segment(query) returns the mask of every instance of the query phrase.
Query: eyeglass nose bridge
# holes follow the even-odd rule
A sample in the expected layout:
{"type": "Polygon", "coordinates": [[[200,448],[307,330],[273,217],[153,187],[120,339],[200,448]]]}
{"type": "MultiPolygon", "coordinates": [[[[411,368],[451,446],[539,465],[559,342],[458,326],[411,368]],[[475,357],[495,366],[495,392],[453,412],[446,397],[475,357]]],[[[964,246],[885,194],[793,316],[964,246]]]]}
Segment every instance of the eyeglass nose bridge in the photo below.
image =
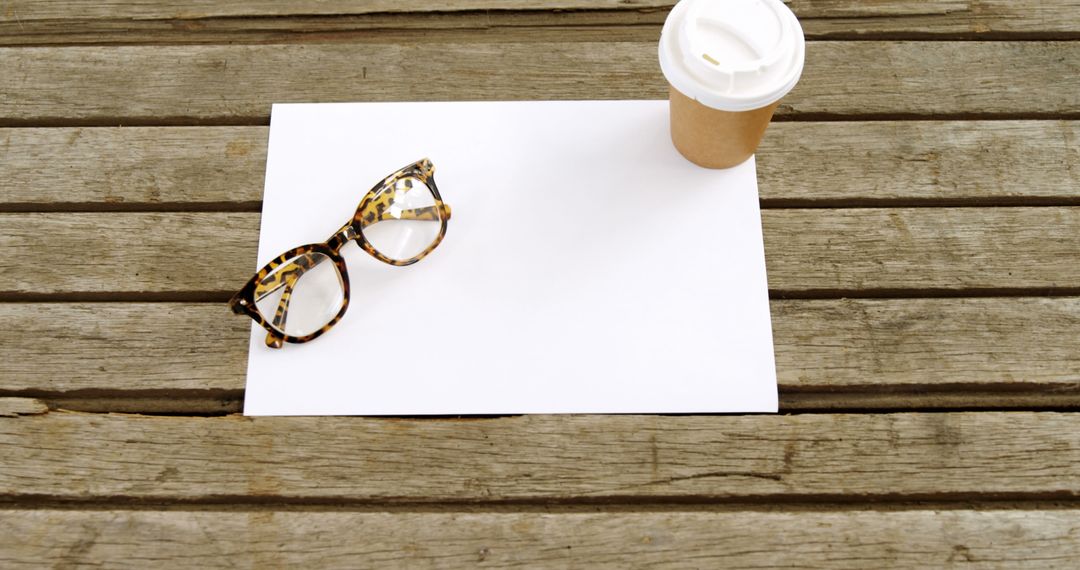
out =
{"type": "Polygon", "coordinates": [[[347,243],[357,238],[359,234],[353,226],[353,222],[351,221],[337,231],[326,243],[335,253],[340,253],[341,248],[347,243]]]}

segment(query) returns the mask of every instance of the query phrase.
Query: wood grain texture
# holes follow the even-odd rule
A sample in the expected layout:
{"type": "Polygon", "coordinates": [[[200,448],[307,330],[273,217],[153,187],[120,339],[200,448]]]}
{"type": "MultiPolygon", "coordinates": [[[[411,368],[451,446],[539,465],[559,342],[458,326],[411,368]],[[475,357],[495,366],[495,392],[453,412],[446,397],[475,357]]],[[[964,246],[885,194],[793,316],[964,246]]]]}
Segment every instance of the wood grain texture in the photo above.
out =
{"type": "Polygon", "coordinates": [[[54,412],[0,419],[0,442],[6,453],[0,468],[0,495],[69,500],[122,500],[264,502],[287,501],[381,504],[398,503],[666,499],[705,501],[758,500],[986,499],[1076,498],[1080,493],[1080,415],[1048,412],[996,412],[864,415],[830,414],[724,416],[536,415],[467,420],[318,417],[269,418],[148,416],[54,412]]]}
{"type": "Polygon", "coordinates": [[[902,0],[890,0],[869,2],[858,0],[784,0],[800,19],[805,29],[821,35],[853,33],[863,35],[890,33],[921,35],[952,34],[972,35],[1002,33],[1072,33],[1080,31],[1080,4],[1075,0],[1055,0],[1050,2],[997,0],[934,0],[925,2],[902,0]]]}
{"type": "MultiPolygon", "coordinates": [[[[56,411],[56,406],[211,414],[237,410],[242,392],[249,322],[227,312],[220,301],[253,271],[267,122],[271,101],[662,98],[666,89],[655,59],[655,40],[670,0],[461,0],[450,4],[371,1],[111,2],[0,0],[0,47],[0,63],[0,126],[0,156],[0,301],[0,331],[0,528],[0,566],[329,567],[567,566],[598,567],[1075,567],[1080,565],[1080,414],[1047,412],[801,414],[770,416],[526,416],[461,419],[152,416],[56,411]],[[147,128],[77,128],[137,124],[147,128]],[[238,125],[190,128],[151,125],[238,125]]],[[[1080,406],[1080,167],[1076,131],[1080,108],[1080,35],[1080,3],[991,0],[792,0],[811,38],[871,41],[811,41],[804,80],[782,105],[759,159],[771,290],[775,295],[829,298],[772,300],[779,381],[785,408],[815,410],[932,407],[1080,406]],[[983,298],[840,299],[836,296],[1009,295],[983,298]]]]}
{"type": "Polygon", "coordinates": [[[1045,201],[1073,202],[1080,198],[1080,123],[1069,121],[975,121],[911,122],[882,121],[829,123],[803,122],[772,123],[756,155],[760,196],[766,206],[789,204],[913,203],[936,204],[962,202],[966,203],[1029,204],[1045,201]]]}
{"type": "Polygon", "coordinates": [[[0,333],[0,361],[7,362],[0,370],[0,390],[60,393],[75,392],[95,394],[140,393],[152,392],[154,396],[167,401],[187,391],[243,390],[251,320],[234,317],[224,303],[202,304],[174,303],[0,303],[0,321],[7,325],[0,333]]]}
{"type": "Polygon", "coordinates": [[[1025,389],[1043,394],[1066,393],[1080,389],[1080,351],[1076,351],[1076,340],[1080,333],[1080,298],[1049,298],[924,299],[811,301],[775,300],[771,302],[778,381],[785,391],[821,390],[906,391],[899,399],[911,405],[927,400],[910,398],[923,390],[952,388],[963,402],[965,394],[980,388],[1025,389]]]}
{"type": "Polygon", "coordinates": [[[571,568],[831,568],[860,570],[870,567],[907,568],[1066,568],[1080,565],[1080,510],[1032,511],[1028,510],[860,512],[776,512],[564,513],[382,513],[270,511],[242,512],[11,510],[0,512],[0,557],[8,568],[64,567],[81,565],[120,568],[253,568],[287,567],[352,568],[550,567],[571,568]]]}
{"type": "Polygon", "coordinates": [[[953,290],[1004,289],[1073,289],[1080,281],[1080,264],[1061,263],[1067,259],[1080,259],[1080,207],[1062,208],[1031,208],[1001,209],[961,208],[817,210],[770,210],[763,212],[763,227],[770,287],[780,292],[801,293],[843,291],[913,289],[953,290]]]}
{"type": "MultiPolygon", "coordinates": [[[[1075,349],[1080,323],[1080,298],[1065,298],[775,300],[771,303],[778,382],[784,409],[804,407],[860,408],[873,396],[875,408],[978,407],[1005,405],[1080,406],[1080,352],[1075,349]]],[[[115,409],[126,404],[131,411],[237,411],[245,380],[249,321],[232,316],[223,304],[153,303],[0,303],[0,319],[12,333],[0,333],[0,392],[49,394],[50,401],[71,402],[74,397],[103,398],[107,401],[70,403],[82,409],[115,409]]]]}
{"type": "Polygon", "coordinates": [[[48,409],[47,405],[42,401],[34,399],[22,398],[0,397],[0,417],[15,417],[23,415],[28,415],[46,413],[48,409]]]}
{"type": "Polygon", "coordinates": [[[0,291],[12,292],[37,290],[43,292],[45,283],[53,283],[50,292],[77,291],[102,293],[121,291],[197,292],[237,290],[254,274],[259,214],[243,213],[128,213],[110,214],[79,213],[75,214],[0,214],[0,257],[16,255],[0,262],[0,291]],[[27,263],[18,260],[32,250],[48,263],[27,263]]]}
{"type": "MultiPolygon", "coordinates": [[[[272,102],[321,101],[590,99],[665,98],[666,86],[657,62],[655,42],[537,42],[527,43],[464,43],[166,46],[0,48],[0,68],[10,70],[0,103],[0,122],[22,126],[71,124],[266,123],[272,102]],[[439,69],[439,81],[427,81],[418,89],[417,78],[427,77],[432,69],[439,69]]],[[[807,46],[807,67],[799,84],[778,109],[779,117],[830,116],[1040,115],[1050,117],[1080,113],[1080,42],[814,42],[807,46]],[[1023,83],[1016,83],[1016,69],[1026,69],[1023,83]]]]}
{"type": "Polygon", "coordinates": [[[234,208],[242,202],[255,212],[261,199],[268,131],[267,127],[181,127],[177,128],[46,128],[0,129],[0,208],[98,207],[115,209],[143,205],[162,207],[203,207],[234,208]]]}
{"type": "MultiPolygon", "coordinates": [[[[20,40],[24,43],[114,31],[118,40],[148,30],[199,35],[211,30],[232,31],[234,41],[243,32],[274,30],[304,33],[423,26],[434,28],[468,25],[475,27],[501,25],[527,18],[530,25],[586,25],[592,23],[648,23],[659,26],[673,3],[669,0],[602,1],[566,0],[531,2],[516,0],[399,3],[387,0],[362,2],[335,1],[279,2],[251,1],[223,3],[206,1],[178,4],[161,1],[105,3],[76,0],[45,2],[15,0],[0,5],[0,29],[7,41],[20,40]]],[[[868,2],[853,0],[794,0],[787,2],[800,19],[808,37],[855,36],[891,34],[925,35],[1056,34],[1060,36],[1080,31],[1080,19],[1075,0],[1059,0],[1054,2],[993,0],[891,0],[868,2]]]]}
{"type": "MultiPolygon", "coordinates": [[[[451,2],[415,1],[405,4],[392,0],[370,0],[360,3],[343,0],[304,0],[284,4],[267,0],[244,0],[224,4],[210,0],[192,0],[180,6],[165,0],[145,0],[138,2],[94,2],[90,0],[63,0],[44,3],[31,0],[7,0],[0,15],[0,21],[21,21],[25,23],[41,20],[72,19],[203,19],[217,17],[322,15],[335,16],[382,13],[403,13],[414,16],[425,12],[494,11],[614,10],[623,11],[667,11],[675,4],[672,0],[455,0],[451,2]]],[[[786,4],[801,18],[812,20],[831,18],[927,17],[932,15],[966,20],[995,17],[1026,20],[1045,26],[1080,26],[1071,8],[1080,7],[1074,0],[1058,0],[1050,2],[991,0],[940,0],[921,2],[910,0],[881,0],[874,2],[861,2],[857,0],[784,0],[786,4]]]]}
{"type": "MultiPolygon", "coordinates": [[[[958,291],[1031,289],[1072,291],[1080,281],[1080,264],[1062,262],[1080,258],[1080,207],[1015,208],[782,209],[762,211],[770,289],[781,295],[867,295],[904,290],[958,291]]],[[[182,299],[223,299],[243,285],[255,271],[259,215],[250,213],[197,212],[193,213],[0,213],[0,296],[25,298],[43,294],[75,297],[81,294],[150,293],[182,299]],[[27,255],[48,263],[24,263],[27,255]]],[[[394,269],[364,258],[365,266],[353,270],[390,271],[394,269]]],[[[327,236],[336,228],[340,220],[327,225],[327,236]]]]}
{"type": "MultiPolygon", "coordinates": [[[[1080,203],[1080,123],[1073,121],[921,121],[917,122],[779,122],[771,125],[757,155],[759,190],[765,206],[799,204],[981,204],[1080,203]]],[[[264,127],[129,127],[121,128],[32,128],[0,129],[0,210],[110,209],[257,209],[262,196],[268,129],[264,127]]]]}
{"type": "Polygon", "coordinates": [[[27,0],[11,0],[6,2],[0,15],[3,21],[13,21],[17,16],[20,21],[67,19],[104,19],[119,18],[135,20],[174,19],[201,19],[217,17],[319,15],[334,16],[379,13],[404,13],[411,14],[436,11],[445,12],[489,10],[626,9],[670,8],[674,2],[659,0],[544,0],[536,1],[514,0],[454,0],[450,2],[437,2],[426,0],[403,3],[392,0],[368,0],[361,3],[344,0],[329,1],[315,0],[292,2],[285,4],[268,0],[246,0],[224,4],[210,0],[192,0],[180,5],[161,0],[103,3],[86,0],[66,0],[44,3],[27,0]]]}

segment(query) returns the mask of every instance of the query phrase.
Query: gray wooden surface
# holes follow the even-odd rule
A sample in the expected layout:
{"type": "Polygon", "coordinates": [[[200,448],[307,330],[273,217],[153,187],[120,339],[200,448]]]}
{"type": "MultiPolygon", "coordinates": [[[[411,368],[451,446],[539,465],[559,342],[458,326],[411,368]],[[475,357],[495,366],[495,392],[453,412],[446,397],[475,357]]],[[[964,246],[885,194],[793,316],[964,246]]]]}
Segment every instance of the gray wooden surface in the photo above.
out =
{"type": "Polygon", "coordinates": [[[750,512],[536,512],[530,511],[482,513],[413,512],[405,513],[327,511],[70,511],[43,509],[13,512],[0,520],[0,548],[16,549],[25,556],[10,561],[8,568],[38,568],[36,561],[47,561],[62,567],[107,562],[110,567],[140,569],[165,563],[200,568],[239,568],[310,567],[316,559],[318,568],[397,567],[422,568],[502,567],[547,568],[836,568],[856,570],[878,567],[1065,568],[1080,555],[1080,544],[1075,539],[1075,521],[1080,511],[970,510],[750,512]],[[34,533],[38,539],[33,545],[18,542],[18,537],[34,533]],[[214,549],[206,548],[207,536],[216,537],[214,549]]]}
{"type": "MultiPolygon", "coordinates": [[[[599,37],[565,41],[575,30],[551,29],[531,38],[493,38],[483,35],[467,43],[468,30],[449,38],[417,36],[411,43],[353,42],[203,45],[146,45],[0,48],[0,68],[15,70],[15,80],[5,84],[5,103],[0,109],[0,125],[262,124],[268,120],[271,102],[513,99],[587,99],[666,98],[667,85],[657,68],[657,28],[638,40],[599,37]],[[417,90],[417,78],[437,76],[417,90]]],[[[784,98],[777,111],[779,119],[858,117],[892,118],[984,116],[1006,118],[1074,116],[1080,92],[1080,43],[1069,41],[872,41],[818,41],[807,44],[806,66],[797,88],[784,98]]]]}
{"type": "Polygon", "coordinates": [[[793,0],[809,38],[807,70],[766,135],[758,160],[782,413],[775,416],[516,416],[485,418],[243,418],[242,405],[248,324],[228,313],[223,303],[254,267],[270,103],[280,101],[663,98],[666,88],[655,59],[655,41],[671,1],[459,0],[452,2],[115,2],[14,0],[0,7],[0,567],[601,567],[1076,568],[1080,564],[1080,251],[1080,2],[793,0]],[[438,75],[420,91],[413,77],[438,75]]]}

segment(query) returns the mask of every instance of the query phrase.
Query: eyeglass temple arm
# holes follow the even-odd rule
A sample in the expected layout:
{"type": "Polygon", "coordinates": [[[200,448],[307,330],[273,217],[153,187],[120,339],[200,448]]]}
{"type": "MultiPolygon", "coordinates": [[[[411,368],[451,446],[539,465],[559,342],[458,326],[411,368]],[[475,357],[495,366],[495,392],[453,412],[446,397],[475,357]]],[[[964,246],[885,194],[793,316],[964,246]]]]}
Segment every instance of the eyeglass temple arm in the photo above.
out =
{"type": "MultiPolygon", "coordinates": [[[[283,325],[287,317],[288,308],[295,283],[307,271],[320,263],[308,254],[304,254],[295,259],[279,271],[268,276],[258,283],[255,290],[255,301],[259,301],[283,287],[285,288],[280,299],[272,321],[273,325],[280,330],[284,330],[283,325]]],[[[266,340],[267,346],[280,347],[281,341],[273,333],[268,333],[266,340]]]]}
{"type": "MultiPolygon", "coordinates": [[[[295,259],[279,271],[262,279],[256,288],[256,302],[271,294],[280,288],[285,287],[277,307],[272,323],[278,330],[282,330],[287,317],[289,303],[295,284],[304,273],[317,265],[321,261],[314,261],[311,255],[305,254],[295,259]]],[[[382,221],[393,219],[425,221],[438,221],[440,217],[440,205],[402,210],[395,216],[386,211],[376,214],[374,221],[369,222],[362,218],[361,227],[366,227],[382,221]]],[[[267,333],[266,343],[271,346],[279,345],[280,341],[271,333],[267,333]]],[[[443,216],[448,218],[450,213],[449,206],[442,205],[443,216]]]]}

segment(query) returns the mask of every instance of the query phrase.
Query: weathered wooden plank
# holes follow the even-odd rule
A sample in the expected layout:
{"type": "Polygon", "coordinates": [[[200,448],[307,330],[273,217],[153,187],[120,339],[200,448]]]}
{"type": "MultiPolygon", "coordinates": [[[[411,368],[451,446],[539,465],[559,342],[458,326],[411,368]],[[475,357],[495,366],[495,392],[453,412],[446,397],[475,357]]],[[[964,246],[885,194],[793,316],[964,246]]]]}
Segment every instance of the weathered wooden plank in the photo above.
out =
{"type": "MultiPolygon", "coordinates": [[[[40,20],[28,23],[0,22],[0,46],[218,44],[241,43],[326,43],[343,42],[388,43],[409,34],[423,35],[424,41],[459,41],[463,32],[484,42],[499,41],[552,40],[561,36],[569,41],[655,41],[666,15],[667,10],[601,10],[557,11],[488,11],[408,13],[387,13],[335,16],[229,17],[189,20],[178,19],[158,20],[102,19],[88,20],[40,20]]],[[[1000,10],[986,16],[959,11],[921,15],[857,16],[825,17],[801,20],[807,39],[816,40],[1009,39],[1076,40],[1080,35],[1075,17],[1040,21],[1026,17],[1030,10],[1016,16],[1000,10]]]]}
{"type": "MultiPolygon", "coordinates": [[[[111,23],[126,25],[128,35],[148,28],[199,34],[220,21],[239,31],[252,27],[285,29],[300,32],[320,32],[403,26],[420,19],[430,27],[458,26],[460,20],[501,23],[504,16],[532,17],[532,25],[552,24],[575,25],[599,21],[614,23],[643,20],[659,25],[674,2],[670,0],[602,1],[568,0],[527,1],[517,0],[401,3],[387,0],[370,2],[211,2],[185,3],[183,7],[164,1],[104,5],[90,1],[37,2],[23,0],[5,2],[0,13],[0,29],[7,36],[39,36],[64,26],[64,35],[102,31],[111,23]],[[168,24],[152,28],[153,23],[168,24]]],[[[1080,32],[1080,11],[1075,0],[1060,0],[1055,2],[992,0],[942,0],[922,3],[916,0],[890,0],[870,2],[855,0],[792,0],[787,2],[800,19],[809,37],[898,33],[936,35],[1012,33],[1063,34],[1080,32]]]]}
{"type": "Polygon", "coordinates": [[[856,390],[870,392],[898,392],[896,407],[934,401],[934,393],[911,399],[925,389],[953,389],[960,397],[978,389],[998,388],[1047,394],[1074,392],[1080,388],[1080,351],[1076,351],[1076,340],[1080,335],[1080,298],[1019,298],[802,301],[771,301],[778,381],[785,391],[856,390]]]}
{"type": "Polygon", "coordinates": [[[1062,263],[1069,259],[1080,259],[1080,208],[958,208],[818,210],[767,210],[762,214],[770,288],[782,292],[799,293],[907,289],[964,290],[1005,288],[1058,289],[1073,290],[1080,281],[1080,264],[1062,263]]]}
{"type": "Polygon", "coordinates": [[[662,568],[706,567],[863,569],[871,567],[906,568],[1064,568],[1080,566],[1080,510],[920,510],[889,512],[829,511],[785,512],[497,513],[391,513],[260,511],[134,511],[8,510],[0,513],[0,559],[8,568],[86,565],[120,568],[247,568],[290,567],[355,568],[359,565],[384,568],[513,567],[662,568]]]}
{"type": "Polygon", "coordinates": [[[867,2],[863,0],[784,0],[802,20],[805,30],[822,35],[866,35],[887,33],[921,35],[956,34],[969,35],[1011,33],[1074,33],[1080,30],[1080,4],[1075,0],[1055,0],[1050,2],[1001,0],[937,0],[924,2],[901,0],[891,0],[867,2]]]}
{"type": "Polygon", "coordinates": [[[1069,121],[978,121],[906,122],[885,121],[879,122],[783,122],[771,124],[756,156],[760,194],[765,204],[806,203],[998,203],[1028,204],[1040,201],[1074,201],[1080,197],[1080,123],[1069,121]]]}
{"type": "MultiPolygon", "coordinates": [[[[1080,258],[1080,207],[1019,208],[780,209],[762,211],[770,288],[781,295],[865,295],[904,289],[956,291],[1018,289],[1072,291],[1080,281],[1080,264],[1062,262],[1080,258]]],[[[172,213],[10,213],[0,215],[0,296],[64,295],[71,298],[80,294],[149,293],[183,299],[220,298],[240,287],[255,269],[259,214],[249,213],[195,212],[172,213]]],[[[328,225],[327,235],[337,227],[328,225]]]]}
{"type": "MultiPolygon", "coordinates": [[[[527,43],[465,43],[166,46],[0,48],[0,68],[9,70],[0,105],[0,123],[27,125],[80,122],[103,124],[225,122],[232,124],[266,122],[271,102],[328,101],[665,98],[667,89],[656,60],[655,42],[537,42],[527,43]],[[438,69],[438,81],[417,81],[428,76],[438,69]]],[[[814,42],[808,45],[807,66],[800,83],[778,108],[779,116],[930,116],[948,114],[1072,116],[1080,111],[1080,44],[1073,42],[874,42],[814,42]],[[1016,83],[1016,69],[1025,69],[1023,83],[1016,83]]]]}
{"type": "MultiPolygon", "coordinates": [[[[178,19],[156,20],[106,19],[80,20],[40,20],[28,23],[0,22],[0,46],[26,47],[48,45],[130,45],[268,43],[393,43],[398,40],[460,42],[464,35],[471,41],[551,41],[563,38],[569,41],[655,41],[667,11],[609,10],[590,11],[492,11],[397,13],[327,16],[225,17],[192,20],[178,19]]],[[[1075,32],[1035,32],[1036,37],[1044,39],[1071,39],[1075,32]]],[[[852,32],[816,34],[811,27],[808,38],[852,38],[852,32]]],[[[977,36],[997,39],[1026,37],[1031,34],[996,33],[977,36]]],[[[950,39],[967,36],[945,34],[932,37],[950,39]]],[[[889,34],[856,37],[888,38],[889,34]]]]}
{"type": "MultiPolygon", "coordinates": [[[[1080,407],[1080,352],[1075,349],[1080,327],[1080,298],[909,299],[901,300],[775,300],[771,303],[778,377],[782,408],[952,408],[1026,405],[1080,407]]],[[[44,394],[64,407],[142,411],[238,411],[245,377],[249,321],[232,316],[223,304],[153,303],[0,303],[0,320],[11,333],[0,335],[0,392],[44,394]]]]}
{"type": "Polygon", "coordinates": [[[752,500],[928,499],[945,500],[1076,498],[1080,493],[1080,415],[1048,412],[987,412],[908,414],[808,414],[789,416],[639,416],[535,415],[467,420],[312,417],[275,418],[150,416],[54,412],[0,419],[0,440],[6,459],[0,463],[0,494],[61,500],[282,501],[388,503],[598,500],[625,500],[646,497],[705,501],[752,500]]]}
{"type": "Polygon", "coordinates": [[[243,390],[247,358],[247,340],[251,324],[233,316],[224,303],[202,304],[174,303],[0,303],[0,321],[6,324],[0,337],[0,390],[8,392],[86,393],[103,395],[152,393],[163,400],[195,389],[201,391],[243,390]]]}
{"type": "MultiPolygon", "coordinates": [[[[771,125],[757,156],[760,193],[765,204],[853,204],[967,203],[984,204],[1080,201],[1080,123],[1073,121],[923,121],[914,122],[779,122],[771,125]]],[[[0,210],[98,209],[257,209],[261,197],[268,131],[266,127],[129,127],[121,128],[30,128],[0,129],[0,210]]]]}
{"type": "Polygon", "coordinates": [[[22,415],[47,413],[48,408],[44,402],[34,399],[5,397],[0,397],[0,417],[16,417],[22,415]]]}
{"type": "Polygon", "coordinates": [[[0,129],[0,208],[100,207],[113,209],[144,205],[170,207],[236,208],[245,205],[256,212],[261,198],[268,131],[267,127],[230,127],[128,128],[55,128],[0,129]]]}
{"type": "Polygon", "coordinates": [[[321,15],[331,16],[384,13],[452,12],[478,10],[519,10],[642,9],[669,8],[675,3],[668,0],[632,0],[628,2],[616,0],[455,0],[451,2],[426,1],[403,3],[392,0],[369,0],[362,2],[311,0],[285,4],[263,0],[247,0],[225,4],[208,0],[192,0],[181,6],[164,1],[145,1],[106,5],[85,0],[65,0],[43,3],[30,0],[12,0],[5,3],[0,14],[0,21],[20,21],[27,23],[38,20],[75,19],[124,19],[139,20],[170,19],[193,20],[217,17],[321,15]]]}
{"type": "Polygon", "coordinates": [[[79,291],[101,293],[121,291],[198,292],[221,292],[240,288],[255,270],[259,213],[210,213],[26,214],[0,214],[0,259],[0,291],[9,293],[34,291],[57,293],[79,291]],[[29,251],[45,262],[25,263],[29,251]]]}

